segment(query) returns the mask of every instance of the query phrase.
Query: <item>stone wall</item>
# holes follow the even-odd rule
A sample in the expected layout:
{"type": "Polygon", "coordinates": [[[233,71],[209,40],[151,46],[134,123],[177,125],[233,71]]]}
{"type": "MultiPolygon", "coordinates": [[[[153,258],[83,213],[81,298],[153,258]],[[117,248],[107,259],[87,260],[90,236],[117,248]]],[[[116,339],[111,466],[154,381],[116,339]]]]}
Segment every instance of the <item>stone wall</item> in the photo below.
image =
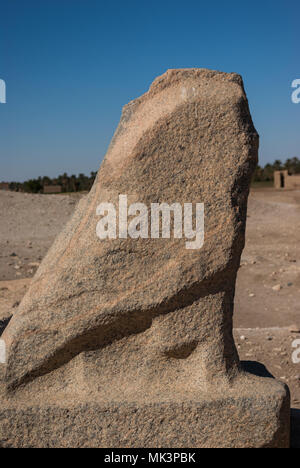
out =
{"type": "Polygon", "coordinates": [[[283,170],[285,171],[275,171],[274,174],[274,187],[277,189],[285,189],[289,190],[294,189],[300,189],[300,174],[294,175],[289,175],[287,170],[283,170]]]}

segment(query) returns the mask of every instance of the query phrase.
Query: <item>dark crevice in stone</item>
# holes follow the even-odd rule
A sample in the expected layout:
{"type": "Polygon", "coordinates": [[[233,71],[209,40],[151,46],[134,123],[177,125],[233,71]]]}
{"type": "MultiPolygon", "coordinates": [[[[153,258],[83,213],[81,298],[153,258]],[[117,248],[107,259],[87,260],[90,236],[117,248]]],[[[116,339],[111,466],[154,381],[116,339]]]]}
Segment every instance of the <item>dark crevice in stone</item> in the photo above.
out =
{"type": "Polygon", "coordinates": [[[175,359],[187,359],[193,352],[196,348],[198,343],[194,341],[195,342],[185,343],[180,346],[168,350],[164,353],[167,357],[175,359]]]}
{"type": "Polygon", "coordinates": [[[6,319],[1,319],[0,322],[0,338],[2,334],[8,325],[12,317],[11,315],[10,317],[4,318],[6,319]]]}

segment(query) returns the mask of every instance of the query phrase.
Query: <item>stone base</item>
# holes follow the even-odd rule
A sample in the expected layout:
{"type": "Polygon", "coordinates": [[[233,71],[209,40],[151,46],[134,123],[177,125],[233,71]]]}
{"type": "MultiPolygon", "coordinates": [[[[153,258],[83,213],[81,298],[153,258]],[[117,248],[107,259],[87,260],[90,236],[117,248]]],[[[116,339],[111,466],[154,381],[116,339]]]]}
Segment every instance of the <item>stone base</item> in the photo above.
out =
{"type": "Polygon", "coordinates": [[[249,448],[253,447],[286,448],[290,447],[290,401],[289,392],[286,386],[270,378],[260,378],[248,375],[242,378],[223,395],[214,398],[198,394],[198,401],[188,394],[185,401],[167,399],[159,401],[115,402],[80,401],[69,399],[64,401],[22,404],[18,401],[6,400],[2,398],[0,412],[0,447],[14,447],[18,448],[31,447],[93,447],[116,448],[208,448],[212,447],[229,448],[249,448]]]}

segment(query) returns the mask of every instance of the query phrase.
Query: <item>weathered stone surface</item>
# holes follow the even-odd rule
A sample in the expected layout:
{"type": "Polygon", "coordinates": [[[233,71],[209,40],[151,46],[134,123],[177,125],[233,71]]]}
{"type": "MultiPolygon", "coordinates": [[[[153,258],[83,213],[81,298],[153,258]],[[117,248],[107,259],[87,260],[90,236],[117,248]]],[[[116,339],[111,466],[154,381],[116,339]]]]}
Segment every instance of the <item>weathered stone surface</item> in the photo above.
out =
{"type": "Polygon", "coordinates": [[[250,448],[254,447],[273,448],[285,448],[289,446],[289,432],[286,426],[288,424],[289,404],[284,387],[279,388],[277,383],[270,379],[265,382],[249,380],[240,385],[234,385],[230,392],[216,397],[206,395],[187,393],[184,398],[174,395],[170,402],[170,395],[162,394],[158,400],[154,398],[149,401],[118,401],[109,403],[82,399],[46,402],[40,404],[33,401],[21,405],[0,409],[0,447],[62,447],[149,448],[212,448],[250,448]],[[250,388],[245,387],[247,382],[250,388]]]}
{"type": "Polygon", "coordinates": [[[29,291],[3,334],[8,351],[8,361],[3,373],[0,418],[0,440],[3,446],[155,446],[287,446],[289,434],[289,395],[285,386],[270,379],[259,378],[242,371],[232,336],[232,320],[235,280],[244,243],[247,201],[250,179],[257,160],[258,137],[252,123],[241,79],[238,75],[195,69],[169,71],[154,82],[148,93],[125,106],[120,123],[91,192],[80,204],[73,218],[56,241],[37,273],[29,291]],[[118,203],[119,194],[127,194],[129,203],[205,203],[205,243],[200,250],[186,250],[185,239],[132,239],[98,240],[96,207],[101,202],[118,203]]]}

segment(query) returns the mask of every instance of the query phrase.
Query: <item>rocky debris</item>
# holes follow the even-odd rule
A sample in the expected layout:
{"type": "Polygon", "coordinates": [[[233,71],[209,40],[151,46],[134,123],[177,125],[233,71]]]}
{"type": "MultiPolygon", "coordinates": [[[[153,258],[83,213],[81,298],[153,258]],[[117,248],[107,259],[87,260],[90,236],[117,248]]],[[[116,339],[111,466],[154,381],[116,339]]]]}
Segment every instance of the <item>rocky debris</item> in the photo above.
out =
{"type": "Polygon", "coordinates": [[[298,326],[294,324],[295,325],[291,325],[289,328],[290,333],[293,333],[300,334],[300,326],[298,326]]]}
{"type": "Polygon", "coordinates": [[[283,328],[274,328],[270,329],[266,328],[258,329],[240,329],[234,330],[234,335],[239,345],[239,351],[240,359],[247,359],[247,355],[250,351],[256,361],[268,363],[268,369],[272,375],[281,380],[282,377],[285,377],[285,381],[289,383],[292,397],[292,407],[300,409],[300,396],[299,365],[295,365],[292,360],[292,354],[294,350],[292,344],[295,339],[295,335],[289,331],[289,327],[283,328]],[[241,341],[240,337],[242,333],[247,333],[249,337],[249,341],[241,341]],[[267,339],[272,336],[272,340],[267,339]]]}

